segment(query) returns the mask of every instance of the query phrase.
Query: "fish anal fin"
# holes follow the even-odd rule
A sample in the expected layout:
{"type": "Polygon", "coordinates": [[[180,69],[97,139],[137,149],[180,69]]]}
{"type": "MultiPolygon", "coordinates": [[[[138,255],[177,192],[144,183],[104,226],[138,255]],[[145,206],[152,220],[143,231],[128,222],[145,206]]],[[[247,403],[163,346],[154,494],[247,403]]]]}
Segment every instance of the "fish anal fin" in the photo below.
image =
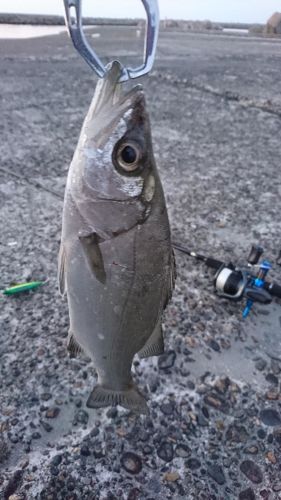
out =
{"type": "Polygon", "coordinates": [[[144,397],[132,383],[127,389],[120,391],[115,391],[101,385],[95,386],[88,399],[86,405],[89,408],[101,408],[109,406],[114,406],[119,405],[134,412],[138,414],[148,414],[148,409],[146,401],[144,397]]]}
{"type": "Polygon", "coordinates": [[[58,260],[58,276],[59,290],[61,295],[64,295],[66,291],[65,275],[66,255],[65,249],[62,243],[61,243],[58,260]]]}
{"type": "Polygon", "coordinates": [[[94,232],[89,234],[83,235],[79,235],[79,239],[81,243],[86,259],[91,271],[95,276],[97,280],[103,284],[105,284],[106,280],[106,274],[104,266],[103,258],[101,250],[99,244],[103,240],[99,237],[97,233],[94,232]]]}
{"type": "Polygon", "coordinates": [[[162,326],[161,322],[161,318],[160,318],[153,332],[149,338],[145,345],[138,353],[139,357],[142,358],[146,358],[152,356],[158,356],[164,353],[164,344],[162,326]]]}
{"type": "Polygon", "coordinates": [[[81,347],[76,340],[72,332],[70,330],[69,332],[67,342],[67,349],[69,353],[71,358],[74,358],[83,351],[81,347]]]}

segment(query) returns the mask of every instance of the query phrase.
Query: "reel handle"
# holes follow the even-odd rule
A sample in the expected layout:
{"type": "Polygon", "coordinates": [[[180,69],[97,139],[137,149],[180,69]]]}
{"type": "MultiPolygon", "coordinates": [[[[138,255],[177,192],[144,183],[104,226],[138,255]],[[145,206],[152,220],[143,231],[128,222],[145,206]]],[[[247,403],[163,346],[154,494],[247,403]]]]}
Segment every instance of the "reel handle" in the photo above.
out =
{"type": "Polygon", "coordinates": [[[261,246],[257,245],[252,245],[249,255],[247,260],[250,265],[255,265],[259,263],[260,258],[264,252],[264,250],[261,246]]]}

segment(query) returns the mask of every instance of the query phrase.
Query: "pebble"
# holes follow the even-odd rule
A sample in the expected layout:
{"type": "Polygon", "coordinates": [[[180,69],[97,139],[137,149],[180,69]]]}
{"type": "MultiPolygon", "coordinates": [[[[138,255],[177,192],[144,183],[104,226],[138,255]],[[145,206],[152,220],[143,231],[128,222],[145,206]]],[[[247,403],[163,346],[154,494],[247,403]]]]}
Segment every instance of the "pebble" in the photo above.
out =
{"type": "Polygon", "coordinates": [[[163,403],[160,407],[161,410],[163,414],[168,415],[169,415],[173,414],[175,407],[175,403],[171,401],[172,402],[163,403]]]}
{"type": "Polygon", "coordinates": [[[197,421],[199,426],[204,427],[208,426],[209,424],[208,420],[206,419],[202,411],[200,410],[198,413],[197,417],[197,421]]]}
{"type": "Polygon", "coordinates": [[[188,459],[185,463],[188,468],[192,470],[195,470],[199,468],[201,464],[199,460],[195,458],[191,457],[193,458],[188,459]]]}
{"type": "Polygon", "coordinates": [[[265,378],[267,382],[268,382],[273,385],[278,386],[279,381],[277,376],[272,373],[268,373],[270,374],[267,374],[265,378]]]}
{"type": "Polygon", "coordinates": [[[227,402],[217,395],[216,394],[210,393],[204,397],[204,403],[224,413],[228,413],[229,409],[229,406],[227,402]]]}
{"type": "Polygon", "coordinates": [[[264,440],[267,434],[265,430],[263,429],[258,429],[257,434],[258,438],[264,440]]]}
{"type": "Polygon", "coordinates": [[[281,481],[279,482],[275,482],[272,487],[273,491],[276,492],[281,492],[281,481]]]}
{"type": "Polygon", "coordinates": [[[242,443],[246,442],[249,436],[249,435],[245,427],[240,425],[235,424],[231,424],[228,428],[226,433],[226,437],[227,441],[233,442],[236,443],[242,443]]]}
{"type": "Polygon", "coordinates": [[[266,453],[266,457],[270,463],[275,464],[277,463],[277,459],[275,454],[271,451],[270,451],[266,453]]]}
{"type": "Polygon", "coordinates": [[[141,492],[140,491],[138,488],[134,488],[130,490],[128,494],[127,500],[137,500],[141,497],[139,496],[141,492]]]}
{"type": "Polygon", "coordinates": [[[256,498],[255,494],[252,488],[248,488],[239,493],[239,500],[255,500],[256,498]]]}
{"type": "Polygon", "coordinates": [[[104,455],[101,443],[96,443],[93,449],[93,454],[95,458],[102,458],[104,455]]]}
{"type": "Polygon", "coordinates": [[[54,408],[49,408],[46,412],[45,416],[47,417],[45,418],[55,418],[59,415],[60,411],[61,410],[57,407],[52,407],[54,408]]]}
{"type": "Polygon", "coordinates": [[[175,450],[175,454],[177,457],[186,458],[191,454],[191,450],[188,446],[183,444],[179,444],[176,448],[175,450]]]}
{"type": "Polygon", "coordinates": [[[267,391],[265,395],[266,399],[274,401],[274,400],[278,400],[280,397],[281,396],[279,392],[272,390],[271,391],[267,391]]]}
{"type": "Polygon", "coordinates": [[[142,469],[142,462],[140,457],[134,453],[132,452],[127,452],[122,455],[121,460],[121,464],[124,469],[131,474],[139,474],[142,469]]]}
{"type": "Polygon", "coordinates": [[[145,455],[149,455],[153,453],[153,449],[152,446],[148,445],[144,445],[143,448],[143,452],[145,455]]]}
{"type": "Polygon", "coordinates": [[[276,428],[278,429],[275,429],[273,434],[275,441],[279,444],[281,444],[281,428],[276,428]]]}
{"type": "Polygon", "coordinates": [[[230,379],[227,377],[220,377],[216,382],[214,386],[216,390],[217,391],[222,394],[226,394],[227,391],[231,383],[230,379]]]}
{"type": "Polygon", "coordinates": [[[176,357],[176,355],[175,351],[171,350],[166,353],[162,355],[158,358],[158,366],[160,370],[165,370],[173,367],[176,357]]]}
{"type": "Polygon", "coordinates": [[[258,452],[258,447],[254,445],[247,447],[244,449],[244,451],[247,455],[248,454],[256,455],[258,452]]]}
{"type": "Polygon", "coordinates": [[[82,409],[79,409],[75,414],[74,419],[77,423],[86,424],[87,424],[89,419],[89,415],[87,411],[82,409]]]}
{"type": "Polygon", "coordinates": [[[90,450],[88,446],[84,444],[84,445],[81,446],[80,453],[82,456],[86,456],[86,457],[91,455],[91,454],[90,450]]]}
{"type": "Polygon", "coordinates": [[[19,439],[17,434],[10,434],[12,435],[8,435],[10,441],[14,444],[18,443],[19,439]]]}
{"type": "Polygon", "coordinates": [[[281,421],[280,414],[274,409],[272,409],[268,408],[270,409],[265,409],[260,412],[260,418],[263,423],[267,426],[276,426],[281,425],[281,421]]]}
{"type": "Polygon", "coordinates": [[[44,421],[40,421],[40,423],[46,432],[50,432],[54,429],[53,428],[49,423],[44,421]]]}
{"type": "Polygon", "coordinates": [[[57,466],[53,466],[53,464],[50,469],[50,471],[53,476],[57,476],[59,474],[59,470],[57,466]]]}
{"type": "Polygon", "coordinates": [[[106,416],[109,418],[115,419],[118,415],[118,411],[116,407],[114,407],[110,408],[106,413],[106,416]]]}
{"type": "Polygon", "coordinates": [[[169,472],[165,473],[163,479],[165,480],[163,481],[173,482],[177,481],[180,477],[179,473],[177,472],[169,472]]]}
{"type": "Polygon", "coordinates": [[[172,461],[174,456],[173,446],[172,443],[168,442],[169,441],[164,441],[157,450],[157,454],[163,461],[168,462],[172,461]]]}
{"type": "Polygon", "coordinates": [[[40,439],[42,437],[40,433],[41,432],[35,431],[37,432],[33,432],[31,436],[33,440],[34,439],[40,439]]]}
{"type": "Polygon", "coordinates": [[[225,484],[226,481],[224,473],[222,467],[219,465],[216,464],[208,466],[207,471],[208,475],[218,484],[221,485],[225,484]]]}
{"type": "MultiPolygon", "coordinates": [[[[152,492],[157,494],[158,493],[161,491],[161,485],[159,481],[158,481],[156,477],[153,477],[148,481],[147,486],[147,491],[152,492]]],[[[153,500],[155,499],[154,494],[152,498],[153,500]]]]}
{"type": "Polygon", "coordinates": [[[40,397],[40,399],[44,400],[42,401],[47,401],[51,399],[52,397],[53,396],[49,393],[42,393],[40,397]]]}
{"type": "Polygon", "coordinates": [[[241,472],[251,481],[254,483],[258,484],[262,482],[263,478],[263,476],[260,467],[256,464],[250,460],[246,460],[241,463],[240,468],[241,472]]]}
{"type": "Polygon", "coordinates": [[[213,350],[216,352],[220,352],[221,349],[219,344],[216,340],[212,339],[211,339],[207,341],[207,345],[213,350]]]}
{"type": "Polygon", "coordinates": [[[52,458],[51,463],[52,466],[58,466],[62,461],[62,455],[58,454],[59,455],[56,455],[52,458]]]}
{"type": "Polygon", "coordinates": [[[255,368],[260,371],[262,371],[266,368],[267,364],[267,363],[264,359],[260,358],[255,362],[255,368]]]}
{"type": "Polygon", "coordinates": [[[271,366],[272,372],[276,375],[278,375],[280,372],[281,371],[280,364],[277,360],[271,360],[271,366]]]}
{"type": "Polygon", "coordinates": [[[22,479],[23,473],[23,471],[19,469],[17,469],[12,476],[8,482],[8,483],[4,490],[4,497],[5,499],[12,495],[15,492],[19,485],[22,479]]]}
{"type": "Polygon", "coordinates": [[[0,439],[0,464],[4,462],[8,457],[10,452],[9,453],[9,448],[7,444],[4,440],[0,439]]]}

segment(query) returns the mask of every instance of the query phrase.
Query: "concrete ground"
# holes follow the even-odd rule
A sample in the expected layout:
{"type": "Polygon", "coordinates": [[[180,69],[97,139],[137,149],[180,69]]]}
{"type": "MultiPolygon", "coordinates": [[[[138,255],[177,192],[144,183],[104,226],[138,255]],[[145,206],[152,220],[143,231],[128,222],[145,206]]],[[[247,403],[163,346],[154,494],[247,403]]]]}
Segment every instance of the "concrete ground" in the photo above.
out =
{"type": "MultiPolygon", "coordinates": [[[[68,325],[67,303],[57,293],[56,276],[64,185],[83,119],[92,97],[96,79],[90,69],[77,55],[65,34],[33,40],[0,40],[0,73],[1,119],[0,126],[1,288],[30,279],[47,279],[47,283],[35,292],[14,297],[2,297],[0,313],[0,498],[13,500],[28,499],[104,499],[273,500],[281,499],[281,308],[277,301],[266,307],[255,307],[246,322],[241,319],[242,304],[234,304],[215,297],[212,288],[212,273],[187,257],[177,254],[178,277],[173,298],[165,316],[165,340],[167,355],[134,362],[134,376],[139,386],[149,399],[150,416],[138,417],[122,409],[88,410],[85,402],[95,382],[94,367],[85,357],[70,359],[65,348],[68,325]]],[[[265,246],[267,258],[274,262],[281,245],[280,195],[281,117],[280,79],[281,63],[281,41],[219,34],[195,34],[165,31],[161,32],[154,71],[143,82],[150,110],[155,154],[165,190],[174,240],[208,255],[244,263],[252,242],[265,246]]],[[[141,40],[132,28],[99,28],[87,34],[105,62],[117,57],[133,64],[141,52],[141,40]],[[100,37],[91,37],[98,30],[100,37]]],[[[280,269],[276,266],[270,277],[281,282],[280,269]]]]}

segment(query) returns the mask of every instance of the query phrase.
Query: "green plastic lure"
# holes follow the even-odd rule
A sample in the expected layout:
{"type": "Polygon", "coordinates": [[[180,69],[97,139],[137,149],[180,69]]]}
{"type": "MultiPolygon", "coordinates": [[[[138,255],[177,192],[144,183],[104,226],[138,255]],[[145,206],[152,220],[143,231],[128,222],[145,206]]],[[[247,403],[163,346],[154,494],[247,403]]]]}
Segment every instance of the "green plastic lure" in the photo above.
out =
{"type": "Polygon", "coordinates": [[[15,285],[4,290],[3,293],[5,295],[12,295],[31,290],[38,288],[40,286],[46,282],[43,281],[31,281],[33,282],[29,282],[15,285]]]}

